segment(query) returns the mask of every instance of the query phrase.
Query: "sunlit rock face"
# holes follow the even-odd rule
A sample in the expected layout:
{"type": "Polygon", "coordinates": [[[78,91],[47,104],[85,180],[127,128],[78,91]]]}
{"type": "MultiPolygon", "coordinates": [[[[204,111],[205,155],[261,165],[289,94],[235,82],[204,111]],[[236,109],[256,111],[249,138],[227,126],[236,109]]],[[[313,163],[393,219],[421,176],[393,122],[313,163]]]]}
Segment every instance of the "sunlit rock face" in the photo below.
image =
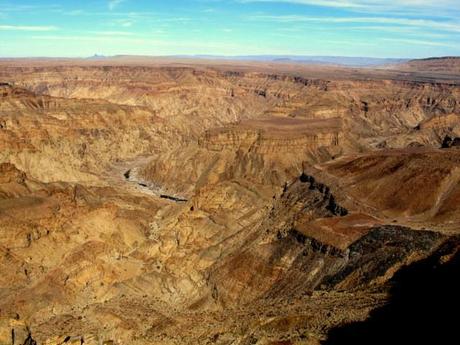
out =
{"type": "Polygon", "coordinates": [[[447,273],[455,269],[460,245],[460,153],[456,141],[460,135],[460,87],[450,80],[434,82],[423,74],[413,74],[413,79],[390,72],[318,69],[311,75],[295,66],[281,72],[259,66],[159,66],[67,64],[59,66],[43,62],[39,67],[31,63],[24,66],[0,64],[0,310],[0,344],[316,344],[340,338],[342,325],[374,321],[382,307],[395,304],[395,290],[407,288],[407,272],[442,274],[442,284],[449,284],[447,273]]]}

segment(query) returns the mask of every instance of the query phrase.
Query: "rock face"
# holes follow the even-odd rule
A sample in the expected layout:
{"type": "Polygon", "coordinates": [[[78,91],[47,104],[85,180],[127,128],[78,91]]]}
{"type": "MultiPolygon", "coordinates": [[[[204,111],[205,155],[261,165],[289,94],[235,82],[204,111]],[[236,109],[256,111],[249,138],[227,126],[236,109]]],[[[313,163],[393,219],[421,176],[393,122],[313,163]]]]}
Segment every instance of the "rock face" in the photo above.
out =
{"type": "Polygon", "coordinates": [[[0,344],[9,344],[34,345],[36,344],[31,335],[30,331],[23,321],[20,321],[16,319],[12,319],[8,320],[4,319],[5,320],[1,320],[0,327],[0,344]]]}
{"type": "Polygon", "coordinates": [[[332,329],[325,344],[341,344],[345,343],[364,344],[371,342],[377,344],[387,344],[393,342],[408,343],[415,342],[423,344],[440,342],[447,343],[451,341],[455,327],[453,321],[445,311],[458,306],[457,290],[459,286],[457,282],[452,280],[451,276],[459,271],[459,262],[458,243],[454,240],[445,242],[431,255],[427,258],[405,267],[395,274],[390,283],[390,297],[389,302],[371,312],[370,317],[364,321],[351,323],[332,329]],[[426,332],[419,332],[421,326],[430,330],[426,332]],[[389,329],[395,330],[395,332],[384,332],[389,329]],[[450,257],[448,261],[444,261],[443,257],[450,257]],[[375,334],[379,334],[379,338],[375,338],[375,334]]]}
{"type": "Polygon", "coordinates": [[[460,139],[459,137],[453,138],[446,136],[443,141],[442,144],[442,148],[460,147],[460,139]]]}
{"type": "Polygon", "coordinates": [[[260,120],[249,120],[230,127],[208,130],[199,142],[200,146],[212,151],[220,151],[226,149],[251,151],[263,153],[283,153],[292,152],[293,150],[300,151],[307,149],[316,149],[320,147],[334,147],[339,146],[339,139],[342,129],[341,119],[337,118],[327,119],[295,119],[283,117],[267,117],[260,120]]]}
{"type": "MultiPolygon", "coordinates": [[[[434,264],[451,273],[458,259],[460,219],[460,155],[455,148],[460,128],[460,87],[450,82],[424,82],[421,74],[414,80],[385,76],[382,71],[370,72],[373,78],[360,78],[362,71],[347,71],[334,77],[320,79],[292,71],[280,73],[264,72],[262,68],[201,66],[192,67],[70,64],[21,66],[0,64],[0,344],[309,344],[346,339],[348,328],[382,319],[375,315],[394,303],[395,289],[404,288],[406,272],[434,264]]],[[[447,287],[452,273],[442,275],[447,287]]]]}
{"type": "Polygon", "coordinates": [[[405,223],[418,228],[425,225],[441,229],[458,227],[458,209],[460,173],[459,167],[460,157],[458,153],[450,150],[426,149],[415,148],[403,151],[394,151],[384,150],[363,156],[345,158],[339,161],[327,163],[324,167],[329,177],[340,180],[341,186],[360,203],[360,209],[373,209],[382,216],[405,223]]]}

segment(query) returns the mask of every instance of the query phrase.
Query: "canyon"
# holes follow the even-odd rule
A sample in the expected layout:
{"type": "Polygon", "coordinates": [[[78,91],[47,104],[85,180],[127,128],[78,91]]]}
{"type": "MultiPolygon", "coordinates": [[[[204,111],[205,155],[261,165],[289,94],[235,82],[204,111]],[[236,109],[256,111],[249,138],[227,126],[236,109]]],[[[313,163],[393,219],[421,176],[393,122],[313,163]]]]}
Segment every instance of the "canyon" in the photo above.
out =
{"type": "Polygon", "coordinates": [[[416,333],[417,328],[426,327],[425,338],[413,334],[413,339],[443,343],[456,329],[445,311],[459,306],[458,282],[460,244],[460,78],[455,59],[419,60],[381,69],[267,63],[172,60],[127,57],[101,60],[0,60],[0,339],[0,344],[18,345],[47,344],[248,344],[356,344],[410,341],[408,335],[396,335],[403,329],[416,333]]]}

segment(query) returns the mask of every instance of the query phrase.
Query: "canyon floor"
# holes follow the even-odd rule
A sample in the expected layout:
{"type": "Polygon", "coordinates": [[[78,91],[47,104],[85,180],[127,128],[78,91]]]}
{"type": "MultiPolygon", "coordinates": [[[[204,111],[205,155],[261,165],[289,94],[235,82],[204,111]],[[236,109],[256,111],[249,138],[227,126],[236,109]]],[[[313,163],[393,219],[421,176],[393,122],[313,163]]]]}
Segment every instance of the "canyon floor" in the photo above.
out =
{"type": "Polygon", "coordinates": [[[459,299],[460,247],[460,75],[456,59],[411,62],[397,68],[364,69],[273,63],[153,59],[124,57],[109,60],[0,59],[0,344],[18,345],[49,344],[234,344],[454,344],[459,299]]]}

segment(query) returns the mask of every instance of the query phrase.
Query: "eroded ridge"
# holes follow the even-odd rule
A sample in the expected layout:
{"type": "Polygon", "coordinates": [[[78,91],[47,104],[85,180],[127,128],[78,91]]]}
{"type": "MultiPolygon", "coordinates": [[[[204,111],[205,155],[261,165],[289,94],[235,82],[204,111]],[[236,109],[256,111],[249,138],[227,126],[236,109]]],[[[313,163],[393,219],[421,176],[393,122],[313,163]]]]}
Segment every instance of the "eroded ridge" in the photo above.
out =
{"type": "MultiPolygon", "coordinates": [[[[321,344],[398,342],[387,334],[378,339],[373,336],[387,326],[400,330],[405,317],[411,318],[410,330],[451,327],[440,311],[459,302],[453,277],[458,265],[460,217],[460,180],[458,139],[460,135],[460,89],[453,73],[450,77],[436,71],[442,61],[409,62],[398,70],[366,70],[279,65],[279,70],[264,65],[156,64],[116,61],[97,63],[64,61],[59,67],[47,62],[26,66],[0,60],[0,344],[22,345],[43,344],[321,344]]],[[[448,60],[449,68],[455,68],[455,61],[448,60]]]]}

